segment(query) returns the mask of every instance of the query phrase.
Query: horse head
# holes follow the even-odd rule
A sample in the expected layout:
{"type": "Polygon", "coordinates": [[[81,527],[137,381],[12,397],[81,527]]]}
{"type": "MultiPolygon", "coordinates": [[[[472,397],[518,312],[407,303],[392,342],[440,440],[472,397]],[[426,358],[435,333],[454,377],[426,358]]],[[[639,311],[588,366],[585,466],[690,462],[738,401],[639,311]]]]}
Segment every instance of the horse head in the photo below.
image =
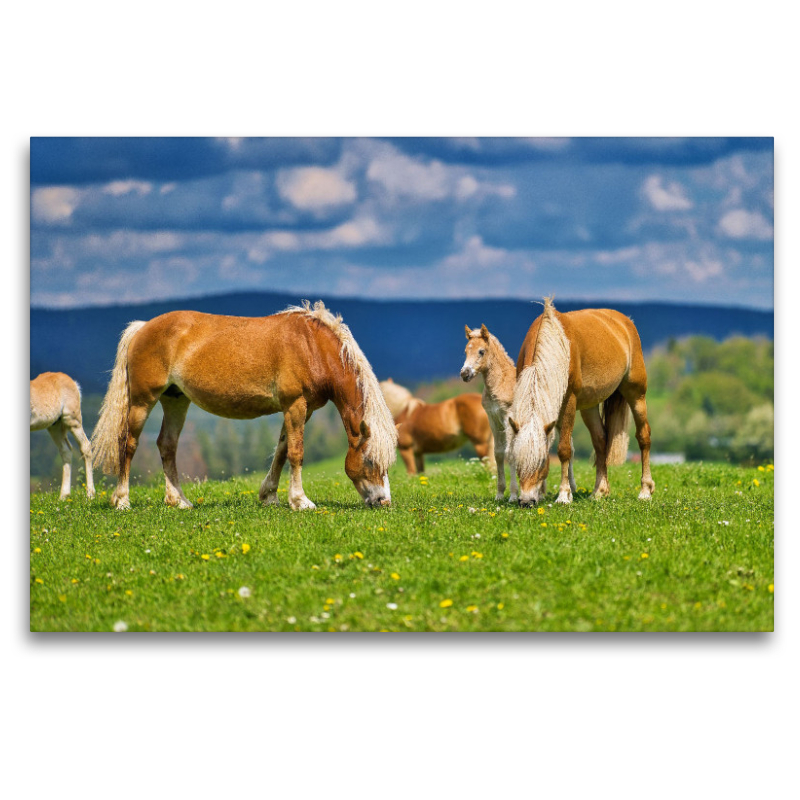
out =
{"type": "Polygon", "coordinates": [[[545,425],[539,416],[535,414],[521,427],[511,416],[508,420],[508,448],[509,458],[516,470],[519,484],[519,504],[524,507],[531,507],[544,499],[546,492],[546,480],[549,470],[549,448],[554,434],[555,420],[545,425]]]}
{"type": "Polygon", "coordinates": [[[391,498],[387,469],[381,469],[367,451],[369,440],[372,435],[369,425],[362,419],[358,431],[358,435],[354,437],[348,436],[349,446],[345,462],[345,471],[364,501],[367,507],[390,506],[391,498]]]}

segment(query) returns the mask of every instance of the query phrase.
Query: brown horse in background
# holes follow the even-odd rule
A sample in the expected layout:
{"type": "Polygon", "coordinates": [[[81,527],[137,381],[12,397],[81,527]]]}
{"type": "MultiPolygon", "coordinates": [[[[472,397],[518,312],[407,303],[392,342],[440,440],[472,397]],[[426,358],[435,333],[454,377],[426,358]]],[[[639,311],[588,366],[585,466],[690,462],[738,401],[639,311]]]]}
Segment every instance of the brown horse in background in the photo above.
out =
{"type": "MultiPolygon", "coordinates": [[[[481,395],[474,393],[462,394],[439,403],[428,403],[412,395],[394,417],[398,432],[398,446],[409,475],[424,472],[424,454],[448,452],[460,448],[468,441],[472,442],[479,458],[485,461],[493,449],[493,439],[488,417],[481,403],[481,395]]],[[[395,383],[388,391],[407,390],[395,383]]],[[[386,381],[380,387],[387,393],[386,381]]]]}
{"type": "Polygon", "coordinates": [[[517,379],[509,421],[511,436],[509,446],[520,482],[520,505],[531,505],[544,498],[543,482],[549,470],[548,450],[557,426],[560,431],[558,453],[562,469],[558,503],[569,503],[573,499],[569,478],[569,465],[572,449],[571,437],[576,411],[580,413],[590,432],[595,453],[596,479],[593,497],[603,497],[609,493],[606,465],[623,463],[627,457],[629,409],[633,412],[637,440],[641,451],[642,473],[640,499],[649,499],[655,487],[649,466],[650,436],[645,397],[647,385],[647,376],[639,335],[632,321],[619,312],[607,309],[586,309],[562,314],[557,312],[550,298],[545,298],[543,314],[533,322],[522,345],[517,363],[517,379]]]}
{"type": "Polygon", "coordinates": [[[193,507],[180,488],[176,459],[178,439],[191,402],[210,413],[233,419],[249,419],[280,412],[285,419],[270,471],[260,487],[259,498],[265,504],[277,504],[279,478],[287,457],[292,468],[288,501],[293,510],[316,508],[304,493],[301,479],[304,425],[314,411],[332,400],[340,413],[349,444],[344,469],[368,507],[391,503],[387,469],[395,461],[396,429],[372,369],[346,325],[319,302],[312,308],[307,301],[303,307],[293,307],[272,316],[257,318],[212,315],[189,311],[170,312],[147,322],[131,322],[120,339],[113,373],[93,438],[96,462],[119,480],[111,502],[118,508],[129,508],[130,465],[146,420],[157,401],[163,406],[164,418],[157,442],[166,478],[166,504],[186,508],[193,507]]]}
{"type": "Polygon", "coordinates": [[[47,429],[58,449],[62,459],[62,479],[60,499],[66,499],[71,493],[71,446],[67,435],[70,431],[78,443],[85,465],[87,495],[90,500],[95,496],[92,467],[92,451],[90,443],[82,427],[81,394],[79,385],[65,373],[45,372],[30,381],[30,431],[47,429]]]}

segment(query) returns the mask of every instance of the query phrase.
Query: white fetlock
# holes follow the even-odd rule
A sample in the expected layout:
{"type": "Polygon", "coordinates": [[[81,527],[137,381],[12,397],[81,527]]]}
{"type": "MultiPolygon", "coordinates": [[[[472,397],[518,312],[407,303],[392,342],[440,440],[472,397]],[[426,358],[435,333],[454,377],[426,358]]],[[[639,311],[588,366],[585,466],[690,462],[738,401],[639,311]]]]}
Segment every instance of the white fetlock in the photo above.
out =
{"type": "Polygon", "coordinates": [[[511,504],[518,504],[518,496],[515,494],[511,494],[508,499],[508,503],[511,504]]]}
{"type": "Polygon", "coordinates": [[[571,492],[567,491],[561,491],[558,496],[555,502],[558,504],[570,504],[572,501],[572,496],[571,492]]]}
{"type": "Polygon", "coordinates": [[[265,506],[273,505],[277,507],[280,503],[277,493],[277,491],[271,491],[266,494],[261,500],[262,504],[265,506]]]}
{"type": "Polygon", "coordinates": [[[299,498],[294,499],[290,499],[290,505],[293,510],[312,510],[316,509],[316,505],[305,496],[304,495],[299,498]]]}
{"type": "Polygon", "coordinates": [[[504,499],[504,492],[497,492],[497,493],[495,497],[495,502],[502,502],[504,499]]]}
{"type": "Polygon", "coordinates": [[[638,496],[638,499],[643,500],[649,500],[652,496],[649,490],[643,487],[638,496]]]}

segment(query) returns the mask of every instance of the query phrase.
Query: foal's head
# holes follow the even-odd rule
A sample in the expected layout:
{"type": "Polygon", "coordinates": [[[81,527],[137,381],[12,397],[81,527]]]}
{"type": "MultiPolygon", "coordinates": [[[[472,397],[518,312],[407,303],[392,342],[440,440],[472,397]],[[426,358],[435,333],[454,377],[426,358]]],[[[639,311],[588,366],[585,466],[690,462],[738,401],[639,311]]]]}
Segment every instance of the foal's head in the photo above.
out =
{"type": "Polygon", "coordinates": [[[472,330],[465,325],[467,344],[465,350],[466,358],[460,373],[463,380],[469,383],[477,374],[485,373],[488,368],[489,354],[489,332],[484,324],[480,329],[472,330]]]}
{"type": "Polygon", "coordinates": [[[345,462],[345,471],[368,507],[388,506],[391,502],[391,497],[387,470],[378,466],[372,456],[367,453],[369,439],[373,435],[369,426],[363,419],[359,427],[359,435],[354,438],[349,437],[349,447],[345,462]]]}

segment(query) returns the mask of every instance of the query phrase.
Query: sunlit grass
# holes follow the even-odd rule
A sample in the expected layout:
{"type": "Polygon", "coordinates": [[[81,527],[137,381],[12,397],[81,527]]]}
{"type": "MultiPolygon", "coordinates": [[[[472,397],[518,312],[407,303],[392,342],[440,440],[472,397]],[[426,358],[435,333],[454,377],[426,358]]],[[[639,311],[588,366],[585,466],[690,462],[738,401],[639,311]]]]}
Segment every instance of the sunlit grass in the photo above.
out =
{"type": "Polygon", "coordinates": [[[259,477],[183,486],[195,509],[183,512],[163,506],[163,487],[133,487],[131,511],[118,513],[106,505],[111,486],[99,485],[97,500],[89,503],[76,486],[71,502],[59,502],[55,494],[31,495],[31,630],[151,631],[246,630],[297,631],[760,631],[773,630],[773,540],[774,488],[772,467],[744,469],[718,463],[654,467],[657,490],[651,502],[638,502],[638,467],[630,464],[610,470],[611,497],[599,502],[589,498],[594,472],[586,462],[576,465],[579,490],[571,507],[555,506],[554,472],[546,502],[534,510],[495,504],[493,482],[480,465],[457,460],[432,464],[425,478],[408,478],[398,464],[391,474],[393,502],[391,509],[366,510],[338,460],[304,469],[305,492],[319,506],[315,512],[291,512],[285,504],[285,482],[281,489],[282,507],[261,508],[257,498],[259,477]]]}

